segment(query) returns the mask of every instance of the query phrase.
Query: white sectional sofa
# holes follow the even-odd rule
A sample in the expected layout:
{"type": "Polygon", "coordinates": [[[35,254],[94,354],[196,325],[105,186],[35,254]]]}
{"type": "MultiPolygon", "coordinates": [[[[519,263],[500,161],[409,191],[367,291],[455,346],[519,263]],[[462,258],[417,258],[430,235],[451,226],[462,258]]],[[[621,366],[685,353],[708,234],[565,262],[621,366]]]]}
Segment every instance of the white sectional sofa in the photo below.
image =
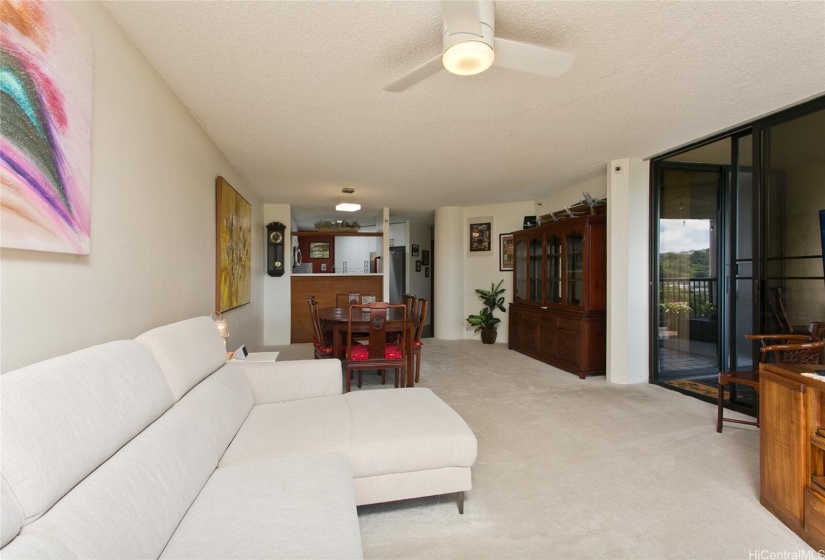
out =
{"type": "Polygon", "coordinates": [[[356,505],[456,492],[461,496],[471,488],[471,469],[476,457],[476,437],[459,415],[427,389],[386,389],[342,394],[342,371],[338,360],[235,364],[226,364],[224,346],[210,318],[202,317],[151,330],[134,340],[108,343],[37,364],[0,376],[0,557],[5,558],[362,558],[356,505]]]}

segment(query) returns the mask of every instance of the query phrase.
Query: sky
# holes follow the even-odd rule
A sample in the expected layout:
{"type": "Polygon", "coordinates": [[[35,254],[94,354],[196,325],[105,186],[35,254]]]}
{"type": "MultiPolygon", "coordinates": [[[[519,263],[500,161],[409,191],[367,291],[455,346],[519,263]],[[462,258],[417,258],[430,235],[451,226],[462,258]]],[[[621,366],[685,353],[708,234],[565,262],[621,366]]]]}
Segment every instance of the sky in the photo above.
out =
{"type": "Polygon", "coordinates": [[[710,247],[710,220],[690,219],[661,219],[660,224],[660,253],[676,252],[676,253],[701,249],[706,249],[710,247]]]}

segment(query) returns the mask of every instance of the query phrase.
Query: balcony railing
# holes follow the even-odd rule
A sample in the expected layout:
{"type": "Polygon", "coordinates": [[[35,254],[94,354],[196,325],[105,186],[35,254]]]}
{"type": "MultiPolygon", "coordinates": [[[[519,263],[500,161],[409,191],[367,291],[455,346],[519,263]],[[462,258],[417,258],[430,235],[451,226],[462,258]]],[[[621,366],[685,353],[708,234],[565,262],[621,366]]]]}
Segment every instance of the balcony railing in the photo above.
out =
{"type": "Polygon", "coordinates": [[[690,307],[689,317],[694,318],[702,318],[717,314],[717,278],[662,278],[659,285],[660,310],[680,308],[673,305],[681,302],[690,307]]]}

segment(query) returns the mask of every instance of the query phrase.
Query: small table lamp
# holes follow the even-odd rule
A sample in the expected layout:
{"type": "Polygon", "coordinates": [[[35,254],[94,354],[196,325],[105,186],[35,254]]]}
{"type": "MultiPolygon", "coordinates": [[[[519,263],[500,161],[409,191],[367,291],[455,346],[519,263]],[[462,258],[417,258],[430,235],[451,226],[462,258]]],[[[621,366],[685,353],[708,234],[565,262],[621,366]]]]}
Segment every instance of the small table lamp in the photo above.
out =
{"type": "Polygon", "coordinates": [[[226,347],[226,339],[230,336],[227,322],[222,316],[220,312],[216,312],[212,314],[211,313],[210,318],[212,318],[221,337],[223,338],[224,344],[226,347]],[[217,317],[214,316],[217,315],[217,317]]]}

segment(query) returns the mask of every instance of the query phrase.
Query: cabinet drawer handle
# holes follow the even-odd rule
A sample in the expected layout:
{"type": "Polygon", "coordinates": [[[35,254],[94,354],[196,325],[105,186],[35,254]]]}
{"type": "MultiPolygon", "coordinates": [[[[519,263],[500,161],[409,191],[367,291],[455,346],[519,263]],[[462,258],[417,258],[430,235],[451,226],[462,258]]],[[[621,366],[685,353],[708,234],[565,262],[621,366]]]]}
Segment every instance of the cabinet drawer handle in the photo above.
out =
{"type": "Polygon", "coordinates": [[[542,311],[543,310],[547,310],[549,308],[546,306],[541,306],[542,311]]]}

